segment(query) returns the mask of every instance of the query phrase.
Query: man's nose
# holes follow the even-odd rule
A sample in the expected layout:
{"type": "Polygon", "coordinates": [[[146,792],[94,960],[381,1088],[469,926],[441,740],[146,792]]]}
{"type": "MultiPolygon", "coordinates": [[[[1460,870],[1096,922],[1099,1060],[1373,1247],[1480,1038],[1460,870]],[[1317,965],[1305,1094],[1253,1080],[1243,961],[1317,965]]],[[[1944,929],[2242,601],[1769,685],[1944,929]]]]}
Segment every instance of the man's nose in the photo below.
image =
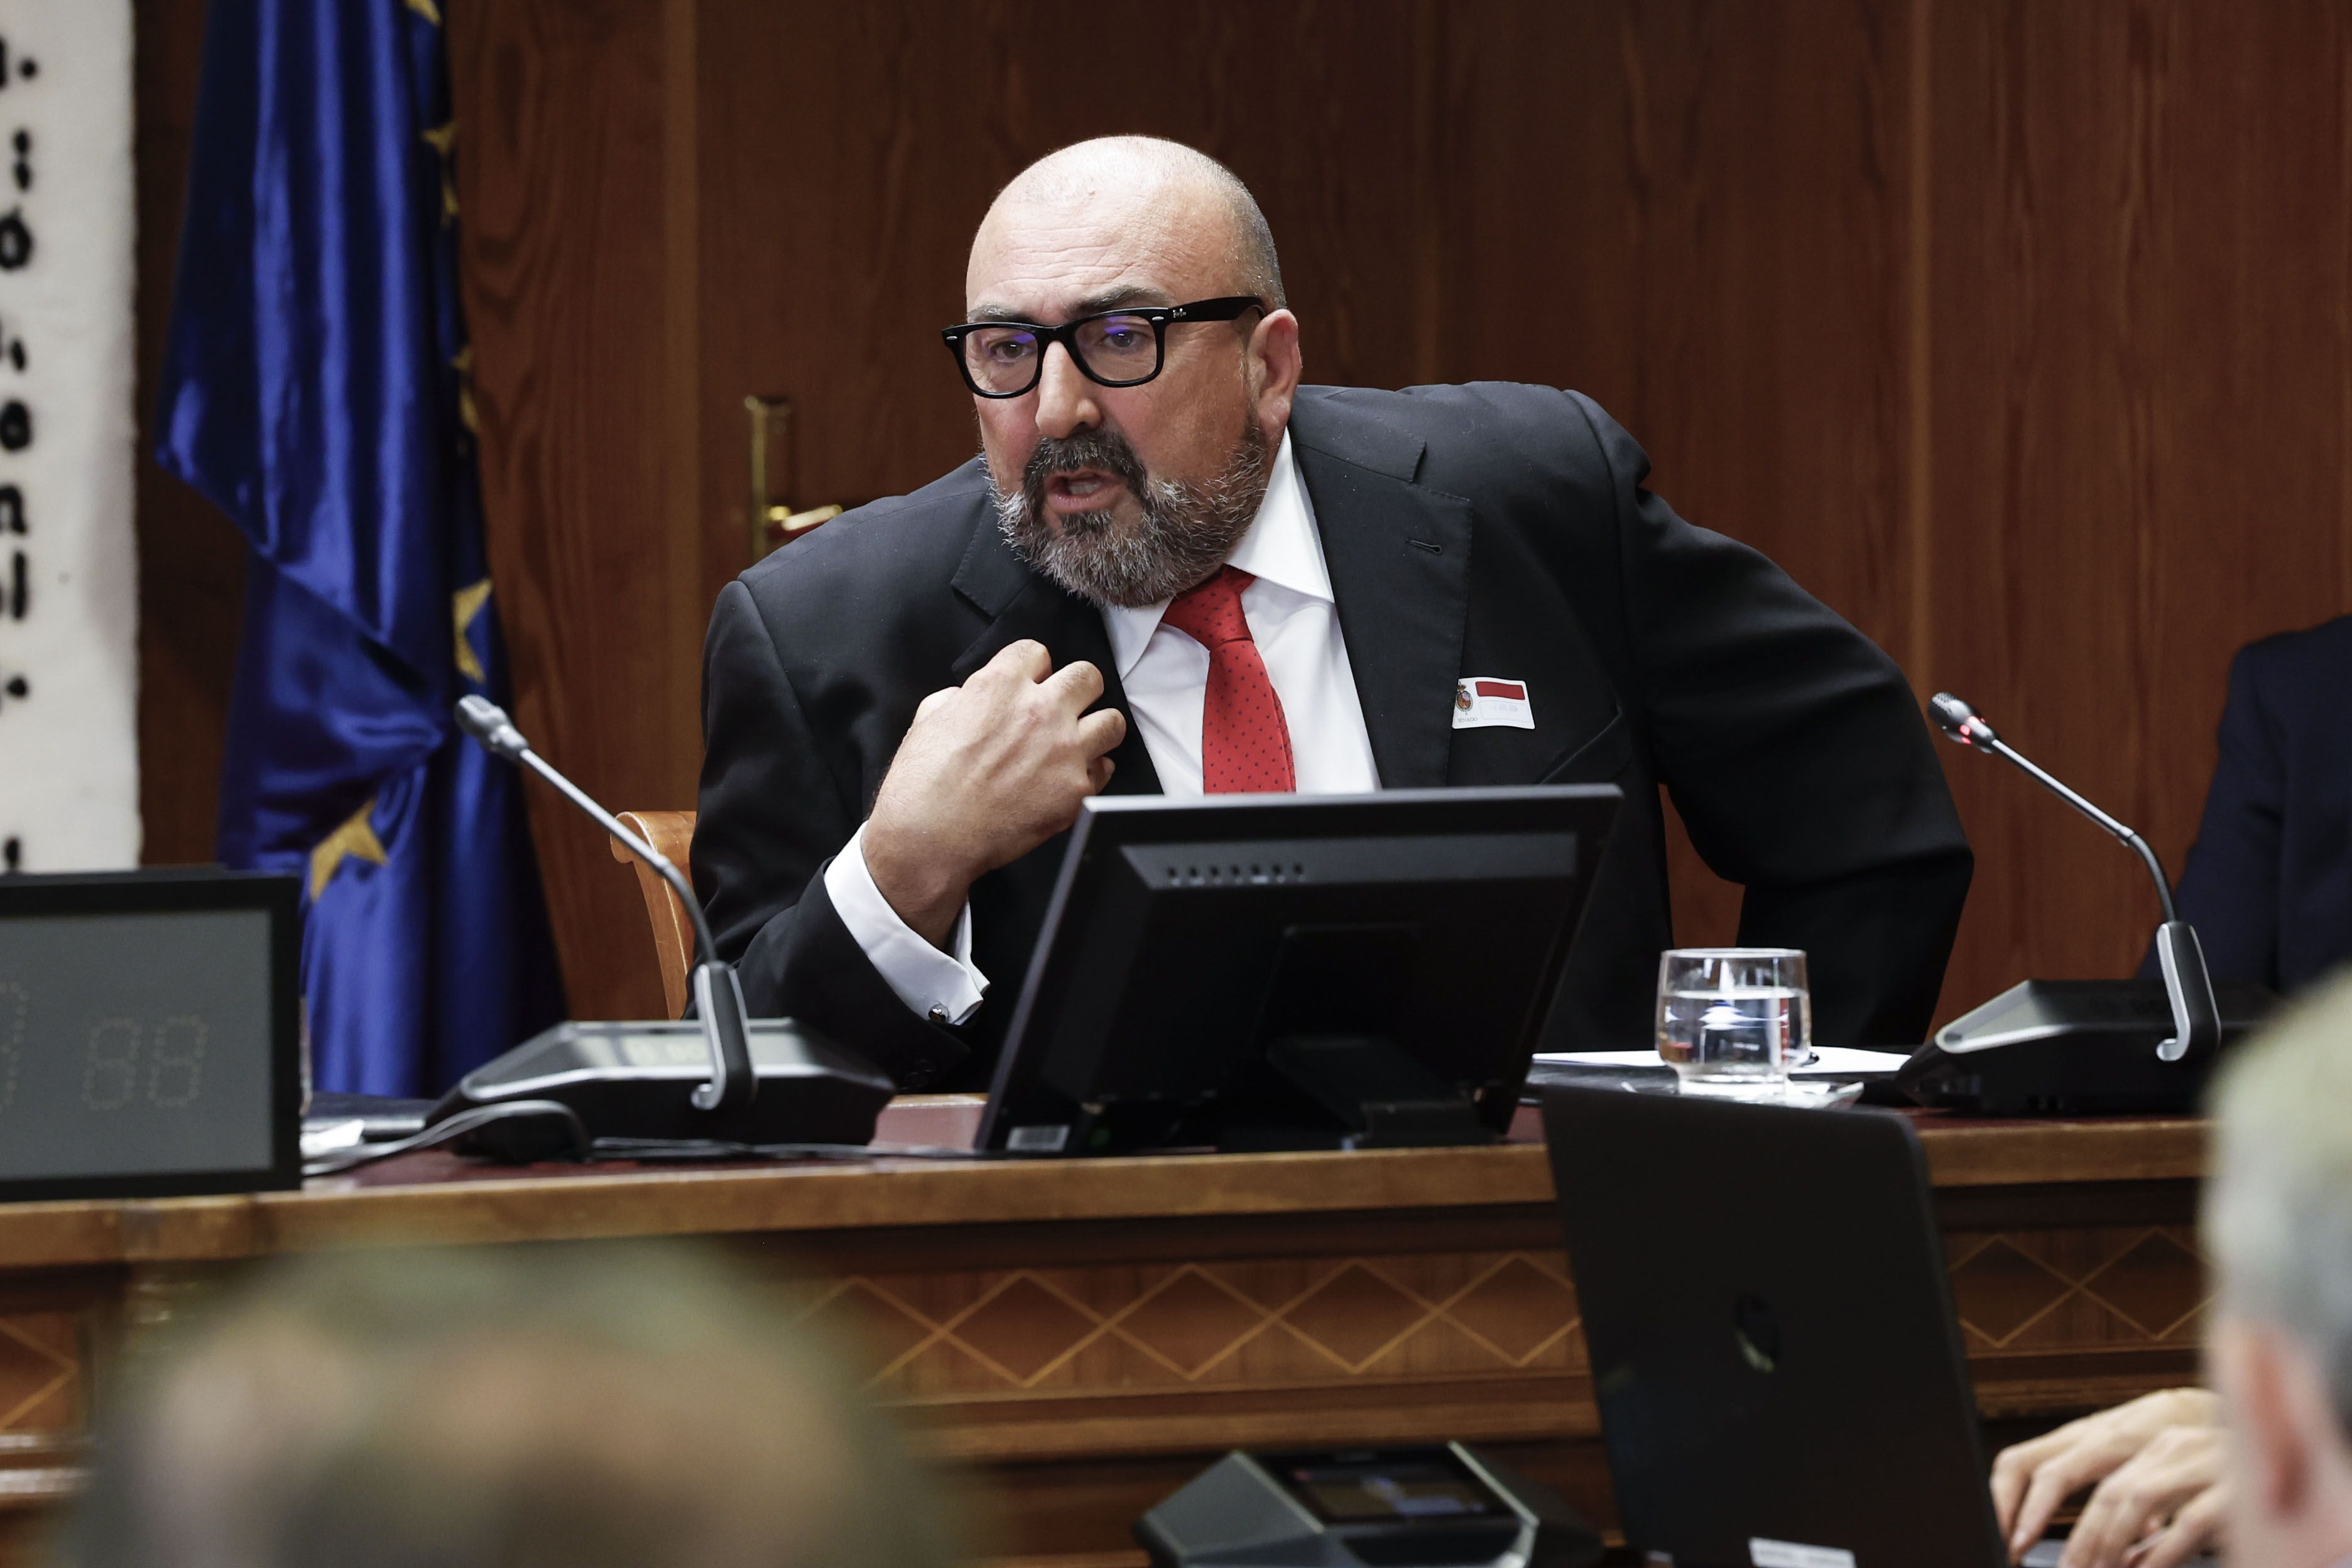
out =
{"type": "Polygon", "coordinates": [[[1065,344],[1052,343],[1046,346],[1037,393],[1036,424],[1042,436],[1064,439],[1079,429],[1098,426],[1102,418],[1094,395],[1095,384],[1083,374],[1065,344]]]}

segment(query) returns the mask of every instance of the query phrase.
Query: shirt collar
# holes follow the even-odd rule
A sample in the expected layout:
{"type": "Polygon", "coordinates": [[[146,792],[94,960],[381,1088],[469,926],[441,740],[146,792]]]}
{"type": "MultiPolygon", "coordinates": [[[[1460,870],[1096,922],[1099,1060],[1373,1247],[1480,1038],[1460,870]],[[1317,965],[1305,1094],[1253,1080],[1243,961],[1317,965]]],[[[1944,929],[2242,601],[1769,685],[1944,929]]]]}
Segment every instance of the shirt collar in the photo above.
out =
{"type": "MultiPolygon", "coordinates": [[[[1295,462],[1291,437],[1286,429],[1271,467],[1266,489],[1256,515],[1228,558],[1228,563],[1260,580],[1329,604],[1335,600],[1310,500],[1295,462]]],[[[1108,606],[1103,613],[1118,673],[1124,681],[1142,656],[1170,601],[1164,600],[1143,607],[1108,606]]]]}

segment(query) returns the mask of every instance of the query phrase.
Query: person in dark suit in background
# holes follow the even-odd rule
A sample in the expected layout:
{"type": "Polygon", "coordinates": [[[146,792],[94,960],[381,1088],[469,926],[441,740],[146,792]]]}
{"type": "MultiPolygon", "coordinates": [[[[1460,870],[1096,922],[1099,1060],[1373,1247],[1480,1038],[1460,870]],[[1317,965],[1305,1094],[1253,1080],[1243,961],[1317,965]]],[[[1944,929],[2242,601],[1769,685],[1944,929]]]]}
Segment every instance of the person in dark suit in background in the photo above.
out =
{"type": "MultiPolygon", "coordinates": [[[[2231,663],[2214,770],[2200,826],[2176,891],[2181,915],[2195,927],[2214,979],[2256,984],[2292,995],[2352,960],[2352,616],[2309,629],[2273,636],[2242,647],[2231,663]]],[[[2152,1394],[2002,1451],[1992,1473],[1997,1508],[2021,1555],[2070,1495],[2094,1487],[2065,1557],[2065,1568],[2166,1568],[2217,1543],[2230,1500],[2224,1480],[2227,1452],[2215,1394],[2186,1387],[2152,1394]]],[[[2152,950],[2141,969],[2151,979],[2159,973],[2152,950]]]]}
{"type": "MultiPolygon", "coordinates": [[[[2200,823],[2176,891],[2181,915],[2195,927],[2214,979],[2254,983],[2291,995],[2352,958],[2352,615],[2308,629],[2268,637],[2241,649],[2232,663],[2218,740],[2218,758],[2200,823]]],[[[2149,977],[2158,973],[2152,950],[2141,969],[2149,977]]]]}
{"type": "Polygon", "coordinates": [[[1301,385],[1301,347],[1265,222],[1245,187],[1206,156],[1170,142],[1120,137],[1068,148],[1033,165],[1001,193],[975,237],[966,276],[968,322],[945,333],[980,421],[982,457],[911,495],[868,505],[755,566],[719,595],[706,647],[704,768],[693,867],[722,954],[735,961],[752,1012],[793,1015],[863,1051],[906,1087],[984,1087],[1057,871],[1063,837],[1088,794],[1616,782],[1626,799],[1545,1038],[1548,1048],[1646,1043],[1658,951],[1671,944],[1659,785],[1664,784],[1709,866],[1747,888],[1740,941],[1807,949],[1821,1042],[1915,1043],[1927,1025],[1973,864],[1914,696],[1885,655],[1752,550],[1685,523],[1646,489],[1643,451],[1590,399],[1552,388],[1490,384],[1384,392],[1301,385]]]}

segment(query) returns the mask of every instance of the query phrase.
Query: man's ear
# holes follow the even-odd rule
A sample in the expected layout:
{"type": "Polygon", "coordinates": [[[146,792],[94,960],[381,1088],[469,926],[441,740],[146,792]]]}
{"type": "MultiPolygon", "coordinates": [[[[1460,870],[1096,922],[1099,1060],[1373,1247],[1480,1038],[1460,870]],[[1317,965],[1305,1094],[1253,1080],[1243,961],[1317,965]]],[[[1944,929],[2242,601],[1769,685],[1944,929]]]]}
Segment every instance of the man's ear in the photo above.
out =
{"type": "Polygon", "coordinates": [[[1286,425],[1303,368],[1297,319],[1285,308],[1263,316],[1251,335],[1247,353],[1252,374],[1255,415],[1267,437],[1269,447],[1277,443],[1286,425]]]}
{"type": "Polygon", "coordinates": [[[2233,1440],[2241,1455],[2244,1482],[2265,1514],[2283,1520],[2295,1518],[2311,1501],[2318,1456],[2313,1443],[2333,1428],[2332,1415],[2322,1428],[2309,1426],[2315,1406],[2324,1414],[2328,1401],[2308,1357],[2273,1325],[2231,1318],[2216,1326],[2210,1348],[2214,1380],[2223,1393],[2233,1440]]]}

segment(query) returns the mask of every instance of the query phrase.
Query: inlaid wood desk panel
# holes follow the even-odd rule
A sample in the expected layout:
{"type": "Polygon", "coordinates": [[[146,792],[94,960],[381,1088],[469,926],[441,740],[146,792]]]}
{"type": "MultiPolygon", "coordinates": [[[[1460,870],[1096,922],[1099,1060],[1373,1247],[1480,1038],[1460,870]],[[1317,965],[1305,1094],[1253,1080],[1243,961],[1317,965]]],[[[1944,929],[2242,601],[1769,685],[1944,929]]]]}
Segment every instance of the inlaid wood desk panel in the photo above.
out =
{"type": "MultiPolygon", "coordinates": [[[[929,1447],[980,1471],[1003,1500],[1003,1551],[1027,1559],[1129,1559],[1131,1521],[1218,1452],[1234,1446],[1475,1439],[1497,1445],[1601,1518],[1611,1513],[1573,1285],[1559,1246],[1549,1168],[1526,1116],[1518,1142],[1484,1149],[1005,1163],[895,1160],[765,1168],[496,1172],[422,1155],[289,1194],[0,1206],[0,1502],[21,1529],[76,1487],[95,1372],[123,1336],[172,1313],[191,1289],[252,1258],[340,1245],[476,1244],[659,1236],[708,1237],[740,1259],[774,1292],[780,1318],[823,1321],[859,1348],[877,1396],[907,1412],[929,1447]]],[[[2192,1376],[2204,1278],[2190,1226],[2203,1136],[2193,1121],[1969,1124],[1920,1118],[1983,1412],[2000,1424],[2049,1420],[2192,1376]]],[[[931,1100],[894,1106],[884,1135],[915,1142],[969,1135],[971,1105],[931,1100]]]]}

